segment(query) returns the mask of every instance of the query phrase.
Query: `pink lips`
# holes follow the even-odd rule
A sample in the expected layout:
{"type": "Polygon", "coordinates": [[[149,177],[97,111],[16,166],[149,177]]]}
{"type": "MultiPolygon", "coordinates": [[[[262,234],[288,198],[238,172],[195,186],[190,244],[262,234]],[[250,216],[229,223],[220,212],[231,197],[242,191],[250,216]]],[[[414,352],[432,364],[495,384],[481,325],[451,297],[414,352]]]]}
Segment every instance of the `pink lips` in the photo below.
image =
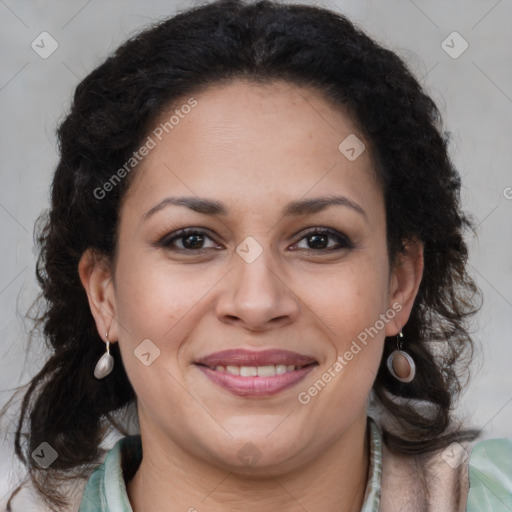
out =
{"type": "Polygon", "coordinates": [[[314,358],[289,351],[279,350],[252,351],[240,349],[231,349],[215,353],[200,359],[195,363],[198,367],[211,381],[225,389],[239,396],[259,396],[272,395],[291,387],[303,379],[317,364],[314,358]],[[271,365],[283,365],[296,367],[293,371],[269,376],[245,376],[235,375],[224,371],[214,370],[218,366],[259,367],[271,365]]]}
{"type": "Polygon", "coordinates": [[[199,359],[196,363],[211,367],[232,365],[237,366],[255,366],[276,365],[281,364],[288,365],[303,366],[316,362],[314,358],[289,351],[275,349],[262,351],[252,351],[241,349],[230,349],[214,353],[206,357],[199,359]]]}

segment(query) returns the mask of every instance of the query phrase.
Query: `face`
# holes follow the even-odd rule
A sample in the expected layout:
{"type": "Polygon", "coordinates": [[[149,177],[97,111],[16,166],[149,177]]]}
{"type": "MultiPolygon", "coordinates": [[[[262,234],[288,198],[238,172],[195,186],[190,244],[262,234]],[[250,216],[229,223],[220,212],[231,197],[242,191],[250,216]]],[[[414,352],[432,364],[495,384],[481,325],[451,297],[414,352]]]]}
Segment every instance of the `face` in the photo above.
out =
{"type": "Polygon", "coordinates": [[[101,335],[110,322],[103,313],[110,307],[114,320],[109,339],[118,340],[125,368],[136,393],[142,434],[216,464],[242,470],[246,453],[257,456],[259,467],[277,470],[303,464],[344,436],[355,422],[366,416],[367,399],[380,363],[385,336],[393,336],[405,322],[418,284],[406,265],[394,270],[387,257],[384,195],[374,176],[368,148],[357,156],[365,139],[348,116],[325,101],[319,93],[279,81],[266,86],[238,81],[214,87],[194,96],[193,108],[182,108],[167,133],[161,127],[175,111],[165,112],[149,135],[155,144],[138,167],[121,209],[117,258],[105,291],[105,305],[94,312],[101,335]]]}

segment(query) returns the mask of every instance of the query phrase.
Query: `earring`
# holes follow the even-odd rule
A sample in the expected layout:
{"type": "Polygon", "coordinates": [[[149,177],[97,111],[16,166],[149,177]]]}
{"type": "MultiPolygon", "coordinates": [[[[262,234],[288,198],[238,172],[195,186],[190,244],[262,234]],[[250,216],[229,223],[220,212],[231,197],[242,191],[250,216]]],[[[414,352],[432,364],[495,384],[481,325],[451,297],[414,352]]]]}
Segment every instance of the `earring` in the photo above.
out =
{"type": "Polygon", "coordinates": [[[114,359],[110,353],[110,343],[108,339],[108,330],[105,335],[107,340],[106,343],[106,351],[101,357],[98,361],[95,367],[94,373],[94,377],[98,379],[102,379],[109,375],[112,372],[114,364],[114,359]]]}
{"type": "Polygon", "coordinates": [[[397,337],[397,350],[394,350],[389,356],[387,360],[387,367],[390,373],[398,380],[405,383],[411,382],[414,378],[416,371],[416,367],[413,359],[408,353],[402,350],[402,343],[403,333],[401,329],[397,337]]]}

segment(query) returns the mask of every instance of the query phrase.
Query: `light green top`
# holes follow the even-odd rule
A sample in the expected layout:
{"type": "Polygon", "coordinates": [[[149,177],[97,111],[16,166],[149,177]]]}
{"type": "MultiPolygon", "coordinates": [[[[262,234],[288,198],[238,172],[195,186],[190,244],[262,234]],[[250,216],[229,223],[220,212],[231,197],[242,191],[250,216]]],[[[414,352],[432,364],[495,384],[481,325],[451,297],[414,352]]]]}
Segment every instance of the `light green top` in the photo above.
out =
{"type": "MultiPolygon", "coordinates": [[[[471,453],[469,461],[470,490],[468,496],[466,512],[512,512],[512,439],[491,439],[477,443],[471,453]]],[[[88,480],[78,512],[133,512],[127,494],[123,470],[129,470],[133,475],[142,460],[142,452],[140,435],[124,437],[108,452],[103,464],[94,471],[88,480]]],[[[369,476],[361,512],[378,512],[380,503],[382,462],[382,444],[380,432],[372,418],[368,417],[370,450],[369,476]]]]}
{"type": "Polygon", "coordinates": [[[512,439],[489,439],[476,444],[471,453],[469,466],[470,486],[466,512],[512,512],[512,439]]]}

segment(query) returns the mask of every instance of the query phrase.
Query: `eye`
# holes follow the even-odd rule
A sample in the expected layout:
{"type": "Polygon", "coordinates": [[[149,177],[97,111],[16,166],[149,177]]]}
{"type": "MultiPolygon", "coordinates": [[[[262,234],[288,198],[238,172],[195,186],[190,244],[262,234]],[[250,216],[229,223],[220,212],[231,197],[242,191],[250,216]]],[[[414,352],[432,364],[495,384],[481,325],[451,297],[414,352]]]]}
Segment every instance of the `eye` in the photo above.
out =
{"type": "MultiPolygon", "coordinates": [[[[209,235],[206,231],[194,228],[185,228],[165,236],[157,244],[167,250],[182,252],[194,252],[198,253],[210,249],[218,249],[219,247],[209,235]],[[204,246],[206,240],[210,240],[213,244],[208,247],[204,246]]],[[[297,244],[294,246],[300,250],[304,250],[312,252],[328,252],[345,249],[351,249],[355,246],[350,239],[344,234],[329,228],[314,228],[305,234],[299,241],[306,240],[307,247],[301,247],[297,244]],[[330,243],[334,240],[334,244],[330,243]]]]}
{"type": "Polygon", "coordinates": [[[213,240],[206,231],[192,228],[186,228],[173,233],[170,235],[164,237],[158,244],[166,249],[185,252],[185,251],[192,252],[199,252],[206,249],[216,248],[219,246],[215,243],[209,247],[204,247],[205,239],[213,240]],[[175,241],[182,246],[176,246],[175,241]]]}
{"type": "Polygon", "coordinates": [[[306,240],[307,247],[299,247],[299,249],[309,251],[320,251],[327,252],[345,249],[350,249],[354,248],[353,242],[344,234],[329,228],[315,228],[305,234],[300,240],[306,240]],[[329,239],[333,240],[337,243],[329,245],[329,239]]]}

